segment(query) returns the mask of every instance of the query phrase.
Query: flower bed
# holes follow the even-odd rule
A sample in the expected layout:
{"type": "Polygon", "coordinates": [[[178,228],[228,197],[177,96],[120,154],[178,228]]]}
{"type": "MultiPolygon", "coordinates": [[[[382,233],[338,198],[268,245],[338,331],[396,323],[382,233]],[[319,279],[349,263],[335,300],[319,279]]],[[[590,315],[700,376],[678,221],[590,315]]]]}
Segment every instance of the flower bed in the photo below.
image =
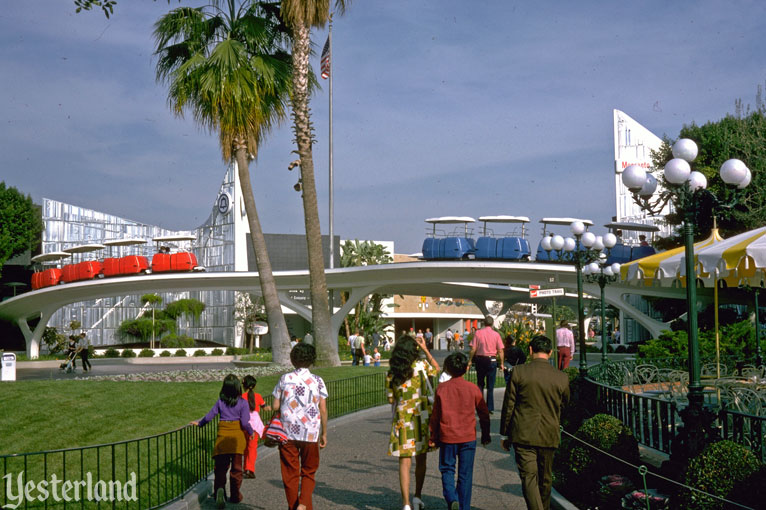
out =
{"type": "Polygon", "coordinates": [[[78,377],[77,380],[104,381],[128,381],[151,382],[220,382],[227,374],[233,374],[240,378],[249,375],[258,377],[282,374],[294,370],[291,366],[269,365],[249,368],[235,368],[223,370],[179,370],[156,372],[148,372],[103,376],[78,377]]]}

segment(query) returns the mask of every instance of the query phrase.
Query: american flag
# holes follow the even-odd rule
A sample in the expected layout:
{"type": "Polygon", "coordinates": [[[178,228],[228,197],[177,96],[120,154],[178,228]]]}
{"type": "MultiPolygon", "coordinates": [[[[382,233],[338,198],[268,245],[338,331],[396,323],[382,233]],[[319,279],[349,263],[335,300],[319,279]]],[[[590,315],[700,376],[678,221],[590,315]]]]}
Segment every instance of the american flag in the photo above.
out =
{"type": "Polygon", "coordinates": [[[328,35],[327,40],[323,48],[321,55],[321,75],[323,79],[328,79],[330,75],[330,69],[331,67],[330,62],[331,58],[330,47],[330,40],[328,35]]]}

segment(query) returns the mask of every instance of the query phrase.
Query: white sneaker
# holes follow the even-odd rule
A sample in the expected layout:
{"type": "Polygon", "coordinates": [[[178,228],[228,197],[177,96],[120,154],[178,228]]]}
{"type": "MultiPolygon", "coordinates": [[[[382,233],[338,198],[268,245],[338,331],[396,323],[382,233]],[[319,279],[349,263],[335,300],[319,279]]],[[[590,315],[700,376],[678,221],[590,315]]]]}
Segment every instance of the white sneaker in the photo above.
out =
{"type": "Polygon", "coordinates": [[[411,509],[410,505],[404,505],[402,510],[411,510],[411,509]]]}

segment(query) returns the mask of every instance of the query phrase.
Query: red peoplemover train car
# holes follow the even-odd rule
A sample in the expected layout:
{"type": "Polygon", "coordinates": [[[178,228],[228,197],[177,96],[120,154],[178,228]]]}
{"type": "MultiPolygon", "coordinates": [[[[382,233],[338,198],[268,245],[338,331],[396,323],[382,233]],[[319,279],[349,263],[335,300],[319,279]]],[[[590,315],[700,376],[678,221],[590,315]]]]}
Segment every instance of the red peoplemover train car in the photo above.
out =
{"type": "MultiPolygon", "coordinates": [[[[169,245],[193,241],[197,237],[188,235],[172,235],[153,238],[159,247],[159,252],[154,255],[150,266],[147,257],[140,255],[127,255],[119,257],[109,256],[101,260],[86,260],[65,265],[61,268],[50,268],[35,272],[32,276],[32,291],[62,283],[68,283],[102,277],[127,276],[150,273],[204,271],[204,267],[199,266],[195,254],[188,251],[177,251],[171,254],[169,245]]],[[[56,262],[75,253],[86,253],[114,247],[124,247],[145,244],[147,240],[131,238],[107,241],[103,244],[89,244],[68,248],[60,252],[52,252],[36,256],[32,260],[39,263],[56,262]]]]}

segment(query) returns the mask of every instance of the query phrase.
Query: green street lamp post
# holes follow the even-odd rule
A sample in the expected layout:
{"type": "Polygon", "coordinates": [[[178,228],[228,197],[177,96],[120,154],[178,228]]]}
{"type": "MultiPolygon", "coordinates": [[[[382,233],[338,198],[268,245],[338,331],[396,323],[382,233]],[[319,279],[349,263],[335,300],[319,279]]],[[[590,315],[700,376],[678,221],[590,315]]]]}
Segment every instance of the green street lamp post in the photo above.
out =
{"type": "Polygon", "coordinates": [[[700,380],[700,360],[697,321],[697,306],[696,275],[694,253],[694,221],[696,209],[703,195],[710,199],[716,208],[730,208],[736,203],[737,191],[748,186],[752,177],[751,172],[741,160],[729,159],[721,166],[719,174],[724,183],[734,186],[726,189],[724,198],[720,199],[706,190],[707,178],[700,172],[691,170],[690,163],[696,158],[698,151],[696,143],[689,139],[680,139],[672,147],[673,159],[667,162],[664,169],[664,179],[666,187],[655,201],[650,200],[657,187],[657,179],[638,165],[630,165],[623,171],[622,182],[633,194],[634,201],[645,211],[652,215],[657,215],[669,201],[684,218],[683,232],[684,238],[687,305],[689,380],[688,389],[688,407],[684,410],[687,435],[684,446],[688,454],[704,446],[704,438],[692,436],[696,433],[702,435],[709,429],[710,413],[705,413],[703,389],[700,380]]]}
{"type": "MultiPolygon", "coordinates": [[[[609,283],[615,282],[619,278],[620,268],[620,263],[606,264],[608,254],[601,257],[598,261],[590,263],[583,268],[583,272],[589,282],[598,284],[600,289],[601,323],[601,339],[602,363],[607,362],[607,348],[606,317],[605,286],[609,283]]],[[[609,251],[616,243],[616,238],[614,234],[610,233],[604,236],[603,242],[609,251]]]]}

